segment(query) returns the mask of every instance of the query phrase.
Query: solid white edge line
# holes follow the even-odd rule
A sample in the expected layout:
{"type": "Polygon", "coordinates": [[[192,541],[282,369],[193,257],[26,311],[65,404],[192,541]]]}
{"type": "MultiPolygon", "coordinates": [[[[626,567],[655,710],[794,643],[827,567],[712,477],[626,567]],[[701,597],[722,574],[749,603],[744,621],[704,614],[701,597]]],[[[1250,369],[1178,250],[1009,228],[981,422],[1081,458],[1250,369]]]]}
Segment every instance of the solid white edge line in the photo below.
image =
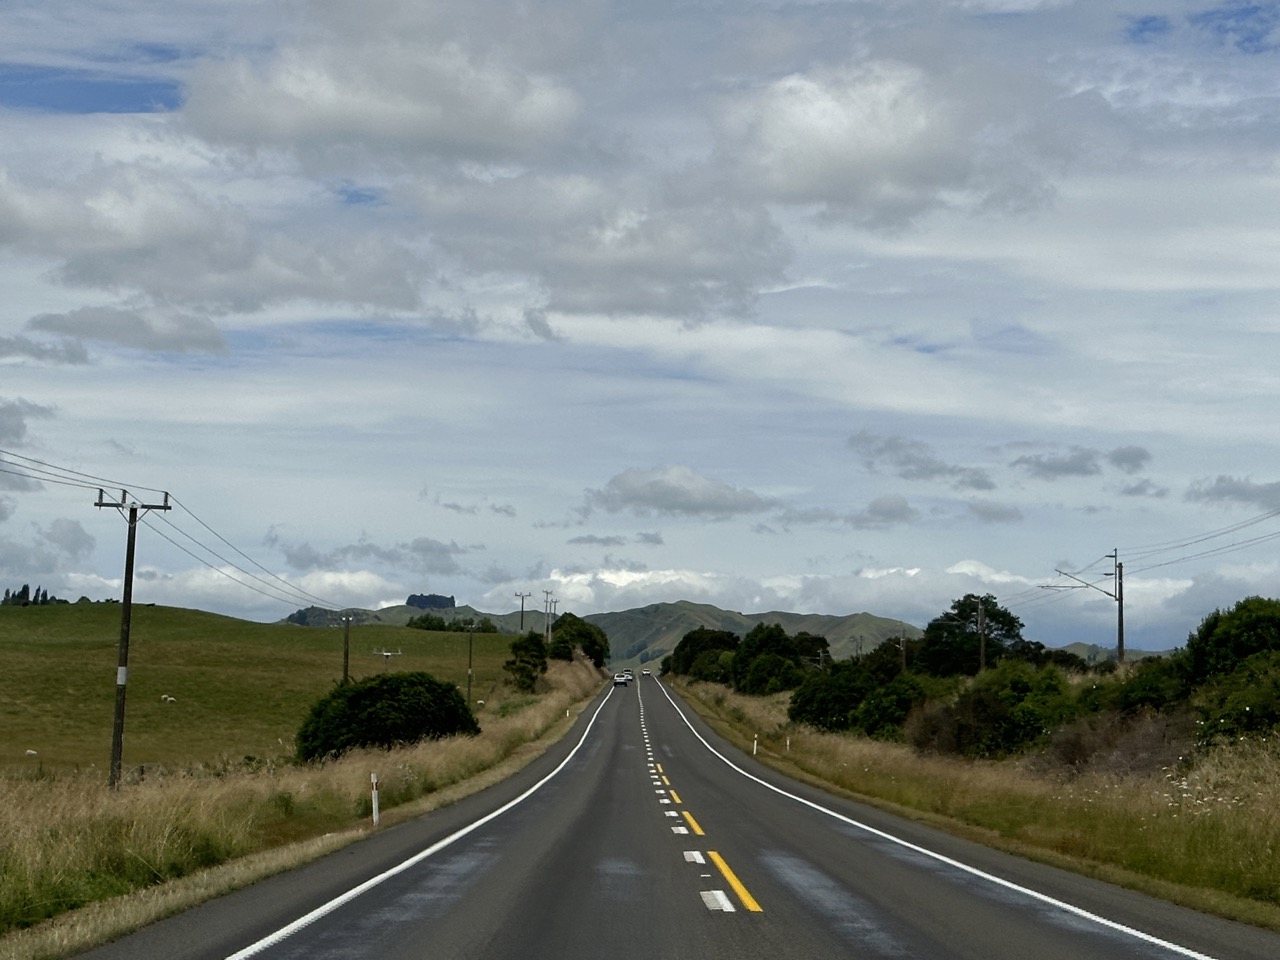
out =
{"type": "Polygon", "coordinates": [[[774,792],[865,832],[950,866],[978,878],[1018,893],[1113,930],[1195,960],[1218,960],[1213,957],[1162,939],[986,872],[982,870],[895,836],[784,790],[739,767],[709,744],[692,725],[663,683],[659,688],[685,724],[708,751],[736,772],[774,792]]]}
{"type": "Polygon", "coordinates": [[[511,809],[528,798],[563,770],[584,744],[599,714],[615,689],[610,687],[588,723],[579,741],[561,762],[547,775],[514,799],[399,864],[369,879],[256,942],[228,956],[225,960],[244,960],[286,939],[293,934],[388,879],[407,870],[511,809]]]}

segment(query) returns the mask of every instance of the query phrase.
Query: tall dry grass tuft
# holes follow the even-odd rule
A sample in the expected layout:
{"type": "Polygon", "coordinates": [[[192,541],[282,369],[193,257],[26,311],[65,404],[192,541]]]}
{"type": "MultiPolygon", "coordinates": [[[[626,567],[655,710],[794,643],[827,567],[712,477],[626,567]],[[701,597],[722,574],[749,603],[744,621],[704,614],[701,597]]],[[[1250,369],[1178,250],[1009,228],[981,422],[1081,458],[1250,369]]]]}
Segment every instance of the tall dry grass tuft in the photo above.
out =
{"type": "MultiPolygon", "coordinates": [[[[110,791],[99,778],[78,775],[0,780],[0,931],[19,931],[83,906],[192,877],[229,862],[258,855],[261,867],[222,871],[225,886],[211,890],[207,879],[186,886],[204,897],[291,865],[290,858],[261,854],[325,834],[353,839],[369,826],[371,771],[379,774],[379,802],[389,822],[416,814],[493,782],[539,754],[553,734],[562,733],[602,683],[601,673],[585,661],[551,663],[543,686],[534,697],[495,689],[480,712],[481,735],[426,742],[396,751],[361,751],[322,765],[301,766],[284,757],[239,768],[230,763],[151,778],[110,791]]],[[[0,956],[57,956],[70,949],[65,930],[51,930],[43,936],[11,934],[0,941],[0,956]]],[[[105,935],[115,935],[188,903],[179,894],[168,905],[158,896],[154,910],[120,911],[125,927],[107,917],[93,931],[72,937],[79,949],[105,935]]],[[[300,857],[333,847],[333,840],[301,850],[300,857]]]]}
{"type": "Polygon", "coordinates": [[[1156,772],[1102,772],[1062,777],[1044,764],[969,760],[917,753],[908,745],[870,740],[861,736],[821,733],[787,721],[787,697],[746,698],[712,684],[680,684],[685,695],[744,747],[757,737],[764,760],[876,802],[940,818],[959,829],[1018,852],[1058,862],[1223,915],[1280,928],[1280,744],[1280,739],[1244,741],[1185,756],[1156,772]]]}

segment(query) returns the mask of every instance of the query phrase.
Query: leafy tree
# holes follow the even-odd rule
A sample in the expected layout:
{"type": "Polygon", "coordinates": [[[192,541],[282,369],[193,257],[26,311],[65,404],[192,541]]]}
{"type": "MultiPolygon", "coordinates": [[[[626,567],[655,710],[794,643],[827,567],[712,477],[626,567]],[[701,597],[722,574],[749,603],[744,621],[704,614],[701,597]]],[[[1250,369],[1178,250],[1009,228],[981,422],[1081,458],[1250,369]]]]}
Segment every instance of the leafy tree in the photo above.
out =
{"type": "Polygon", "coordinates": [[[831,661],[829,643],[825,637],[812,634],[806,631],[801,631],[792,637],[793,657],[799,660],[801,664],[820,668],[831,661]]]}
{"type": "Polygon", "coordinates": [[[1280,600],[1251,596],[1240,601],[1229,611],[1216,610],[1203,620],[1198,629],[1189,636],[1185,650],[1192,682],[1197,685],[1213,677],[1233,672],[1246,658],[1267,650],[1280,649],[1280,600]]]}
{"type": "Polygon", "coordinates": [[[908,673],[901,673],[886,684],[875,688],[862,700],[853,716],[853,725],[871,737],[896,740],[900,738],[902,727],[914,707],[926,699],[926,690],[920,679],[908,673]]]}
{"type": "Polygon", "coordinates": [[[997,662],[1011,644],[1021,641],[1022,622],[1019,618],[998,604],[995,597],[989,594],[980,597],[975,594],[968,594],[952,603],[950,611],[935,618],[926,626],[914,666],[919,672],[941,677],[963,674],[976,675],[979,671],[985,646],[985,661],[988,666],[997,662]],[[978,633],[981,613],[982,634],[978,633]]]}
{"type": "Polygon", "coordinates": [[[552,641],[550,655],[562,659],[571,660],[574,648],[581,649],[584,655],[597,667],[602,667],[610,656],[610,646],[607,634],[603,629],[580,618],[569,612],[565,612],[556,619],[552,629],[552,641]]]}
{"type": "MultiPolygon", "coordinates": [[[[803,674],[798,666],[785,656],[774,652],[766,652],[751,660],[746,675],[737,687],[740,692],[758,696],[766,696],[797,687],[804,679],[803,674]]],[[[737,664],[738,655],[735,655],[734,664],[737,664]]]]}
{"type": "Polygon", "coordinates": [[[546,672],[548,655],[547,646],[542,634],[531,630],[524,636],[513,640],[510,646],[512,657],[503,664],[503,669],[508,675],[513,686],[522,691],[529,692],[534,691],[538,678],[546,672]]]}
{"type": "Polygon", "coordinates": [[[687,674],[691,679],[700,681],[729,684],[732,674],[732,665],[735,654],[731,651],[711,648],[705,650],[696,657],[687,674]]]}
{"type": "Polygon", "coordinates": [[[878,686],[875,677],[865,664],[856,660],[834,662],[828,669],[810,676],[801,683],[792,695],[788,716],[791,721],[806,724],[822,730],[836,731],[849,729],[853,724],[855,714],[862,702],[878,686]]]}
{"type": "Polygon", "coordinates": [[[707,650],[735,652],[740,644],[740,638],[731,632],[700,627],[685,634],[668,658],[663,659],[662,672],[682,675],[689,674],[694,663],[707,650]]]}
{"type": "Polygon", "coordinates": [[[889,683],[902,672],[903,654],[903,644],[905,643],[907,656],[913,659],[919,641],[912,641],[905,638],[894,638],[883,641],[874,648],[856,659],[868,669],[879,684],[884,685],[889,683]]]}
{"type": "Polygon", "coordinates": [[[377,675],[358,681],[337,686],[313,706],[297,735],[297,752],[300,760],[313,761],[339,756],[351,749],[373,747],[382,749],[460,734],[476,735],[480,728],[458,688],[422,672],[377,675]]]}
{"type": "Polygon", "coordinates": [[[811,672],[830,659],[828,644],[825,638],[803,632],[795,637],[789,636],[778,623],[769,625],[760,623],[745,636],[735,652],[731,668],[733,686],[743,693],[762,695],[796,687],[803,681],[807,672],[811,672]]]}
{"type": "Polygon", "coordinates": [[[1037,742],[1054,727],[1073,715],[1074,704],[1070,687],[1059,669],[1049,666],[1037,669],[1017,660],[1006,660],[977,678],[969,689],[961,694],[954,707],[957,717],[957,745],[960,752],[970,756],[999,758],[1022,750],[1037,742]]]}

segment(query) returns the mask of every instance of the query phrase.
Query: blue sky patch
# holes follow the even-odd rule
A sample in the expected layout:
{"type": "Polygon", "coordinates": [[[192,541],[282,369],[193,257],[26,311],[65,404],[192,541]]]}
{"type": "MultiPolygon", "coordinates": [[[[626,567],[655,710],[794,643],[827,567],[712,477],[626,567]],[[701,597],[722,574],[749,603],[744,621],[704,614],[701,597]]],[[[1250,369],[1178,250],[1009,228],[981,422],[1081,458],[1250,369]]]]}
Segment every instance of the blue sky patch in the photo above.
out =
{"type": "Polygon", "coordinates": [[[1234,46],[1242,52],[1255,54],[1275,51],[1278,47],[1277,28],[1280,24],[1280,7],[1275,3],[1237,3],[1224,4],[1210,10],[1192,15],[1188,19],[1192,25],[1211,34],[1225,44],[1234,46]]]}
{"type": "Polygon", "coordinates": [[[181,48],[172,44],[145,42],[138,42],[123,47],[119,52],[105,55],[96,55],[91,57],[95,62],[110,63],[144,63],[148,64],[171,63],[182,59],[189,54],[181,48]]]}
{"type": "Polygon", "coordinates": [[[174,81],[149,78],[108,75],[92,71],[0,63],[0,106],[43,112],[69,114],[115,113],[150,113],[177,109],[181,104],[181,86],[174,81]]]}
{"type": "Polygon", "coordinates": [[[336,188],[336,193],[345,205],[356,206],[373,206],[382,204],[384,200],[383,191],[377,188],[363,187],[350,183],[343,183],[336,188]]]}
{"type": "Polygon", "coordinates": [[[1125,36],[1131,43],[1148,43],[1160,39],[1169,34],[1172,28],[1172,24],[1169,18],[1165,16],[1149,15],[1151,16],[1129,17],[1125,36]]]}

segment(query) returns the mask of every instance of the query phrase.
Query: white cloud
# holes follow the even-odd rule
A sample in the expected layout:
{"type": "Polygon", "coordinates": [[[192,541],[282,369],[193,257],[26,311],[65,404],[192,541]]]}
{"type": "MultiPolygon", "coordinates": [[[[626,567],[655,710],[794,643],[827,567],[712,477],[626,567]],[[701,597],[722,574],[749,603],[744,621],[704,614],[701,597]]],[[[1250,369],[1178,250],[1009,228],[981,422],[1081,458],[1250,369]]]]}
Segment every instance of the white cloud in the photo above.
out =
{"type": "Polygon", "coordinates": [[[1027,189],[1029,175],[1012,159],[1017,153],[997,147],[1011,123],[1007,111],[1015,110],[1014,96],[974,71],[959,75],[933,74],[922,64],[885,59],[863,58],[834,67],[824,67],[783,77],[730,101],[721,117],[722,151],[733,160],[746,187],[779,202],[817,205],[830,216],[897,228],[927,210],[940,207],[979,208],[986,204],[1034,200],[1040,188],[1027,189]]]}

